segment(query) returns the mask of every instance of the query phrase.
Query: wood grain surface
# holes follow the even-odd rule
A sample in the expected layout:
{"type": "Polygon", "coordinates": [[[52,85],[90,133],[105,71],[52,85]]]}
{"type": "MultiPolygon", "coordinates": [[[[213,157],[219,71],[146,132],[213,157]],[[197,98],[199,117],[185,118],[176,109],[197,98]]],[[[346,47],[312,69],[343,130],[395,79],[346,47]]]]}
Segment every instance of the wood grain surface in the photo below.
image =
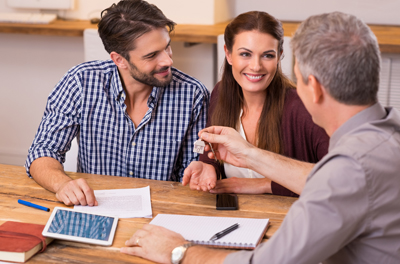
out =
{"type": "MultiPolygon", "coordinates": [[[[160,213],[231,217],[269,218],[271,223],[263,239],[264,242],[273,235],[281,224],[292,203],[296,201],[296,198],[268,195],[239,195],[239,211],[220,211],[215,209],[215,195],[203,192],[193,191],[180,183],[110,176],[75,173],[67,173],[72,179],[85,178],[94,190],[109,189],[116,189],[137,188],[150,186],[153,217],[160,213]]],[[[17,199],[23,199],[49,208],[53,210],[55,206],[67,207],[58,201],[54,194],[44,189],[26,175],[25,168],[18,166],[0,165],[0,224],[9,220],[40,224],[45,224],[51,213],[17,204],[17,199]]],[[[135,231],[152,220],[149,218],[124,218],[119,220],[114,241],[111,247],[96,246],[87,244],[57,240],[50,244],[44,253],[35,255],[28,263],[152,263],[150,261],[120,253],[119,249],[124,246],[125,241],[130,238],[135,231]]]]}

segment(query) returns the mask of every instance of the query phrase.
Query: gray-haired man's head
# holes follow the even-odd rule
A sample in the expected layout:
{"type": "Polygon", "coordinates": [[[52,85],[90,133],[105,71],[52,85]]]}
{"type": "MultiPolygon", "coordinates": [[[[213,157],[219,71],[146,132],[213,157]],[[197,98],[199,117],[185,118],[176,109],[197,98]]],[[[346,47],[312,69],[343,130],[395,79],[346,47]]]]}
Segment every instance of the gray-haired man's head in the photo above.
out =
{"type": "Polygon", "coordinates": [[[325,88],[332,97],[339,102],[349,105],[371,105],[377,101],[377,94],[379,85],[380,63],[380,50],[375,36],[367,25],[355,16],[338,12],[312,16],[303,22],[293,37],[291,43],[296,60],[298,68],[303,78],[303,82],[307,84],[309,75],[313,75],[325,88]]]}

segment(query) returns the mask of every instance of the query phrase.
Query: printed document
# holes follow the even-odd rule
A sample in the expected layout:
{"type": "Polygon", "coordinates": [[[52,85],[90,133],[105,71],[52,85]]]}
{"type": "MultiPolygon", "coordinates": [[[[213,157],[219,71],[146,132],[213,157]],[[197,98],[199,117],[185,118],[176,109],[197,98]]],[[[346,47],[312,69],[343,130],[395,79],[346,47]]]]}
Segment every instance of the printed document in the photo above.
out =
{"type": "Polygon", "coordinates": [[[152,211],[150,195],[150,187],[148,186],[143,188],[127,189],[99,190],[94,190],[95,196],[98,202],[98,206],[87,206],[75,205],[74,208],[75,210],[83,212],[103,214],[105,215],[116,216],[120,218],[136,218],[141,217],[148,218],[152,218],[152,211]]]}

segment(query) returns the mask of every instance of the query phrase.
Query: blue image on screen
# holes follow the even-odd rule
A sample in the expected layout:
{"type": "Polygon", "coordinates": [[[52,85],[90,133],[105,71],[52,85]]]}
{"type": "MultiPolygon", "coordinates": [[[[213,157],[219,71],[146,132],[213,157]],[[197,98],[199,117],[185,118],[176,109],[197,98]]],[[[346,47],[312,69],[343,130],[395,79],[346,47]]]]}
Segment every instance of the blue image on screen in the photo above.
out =
{"type": "Polygon", "coordinates": [[[88,214],[79,212],[63,210],[58,210],[55,215],[51,224],[48,232],[53,233],[73,236],[94,239],[107,241],[109,238],[114,219],[110,217],[95,215],[88,214]]]}

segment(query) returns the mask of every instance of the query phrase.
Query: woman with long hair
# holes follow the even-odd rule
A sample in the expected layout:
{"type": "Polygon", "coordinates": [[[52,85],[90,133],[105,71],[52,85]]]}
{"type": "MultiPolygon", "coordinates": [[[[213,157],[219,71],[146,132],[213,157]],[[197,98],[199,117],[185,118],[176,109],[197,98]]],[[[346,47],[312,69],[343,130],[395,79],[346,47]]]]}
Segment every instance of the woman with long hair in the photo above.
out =
{"type": "MultiPolygon", "coordinates": [[[[222,78],[213,91],[211,97],[208,121],[208,126],[212,125],[232,127],[238,131],[248,142],[257,147],[298,160],[315,163],[321,159],[328,151],[329,138],[323,129],[314,124],[309,114],[297,94],[294,84],[281,71],[281,60],[283,56],[283,44],[284,36],[281,22],[265,12],[252,11],[239,15],[226,27],[224,36],[225,42],[225,60],[222,78]]],[[[215,187],[209,192],[218,193],[270,193],[289,196],[297,196],[297,194],[251,170],[237,167],[210,159],[206,153],[200,156],[200,162],[192,162],[189,167],[196,167],[197,171],[204,169],[209,174],[215,173],[216,178],[220,173],[223,179],[218,181],[215,187]],[[206,168],[209,164],[213,165],[214,169],[206,168]]]]}

